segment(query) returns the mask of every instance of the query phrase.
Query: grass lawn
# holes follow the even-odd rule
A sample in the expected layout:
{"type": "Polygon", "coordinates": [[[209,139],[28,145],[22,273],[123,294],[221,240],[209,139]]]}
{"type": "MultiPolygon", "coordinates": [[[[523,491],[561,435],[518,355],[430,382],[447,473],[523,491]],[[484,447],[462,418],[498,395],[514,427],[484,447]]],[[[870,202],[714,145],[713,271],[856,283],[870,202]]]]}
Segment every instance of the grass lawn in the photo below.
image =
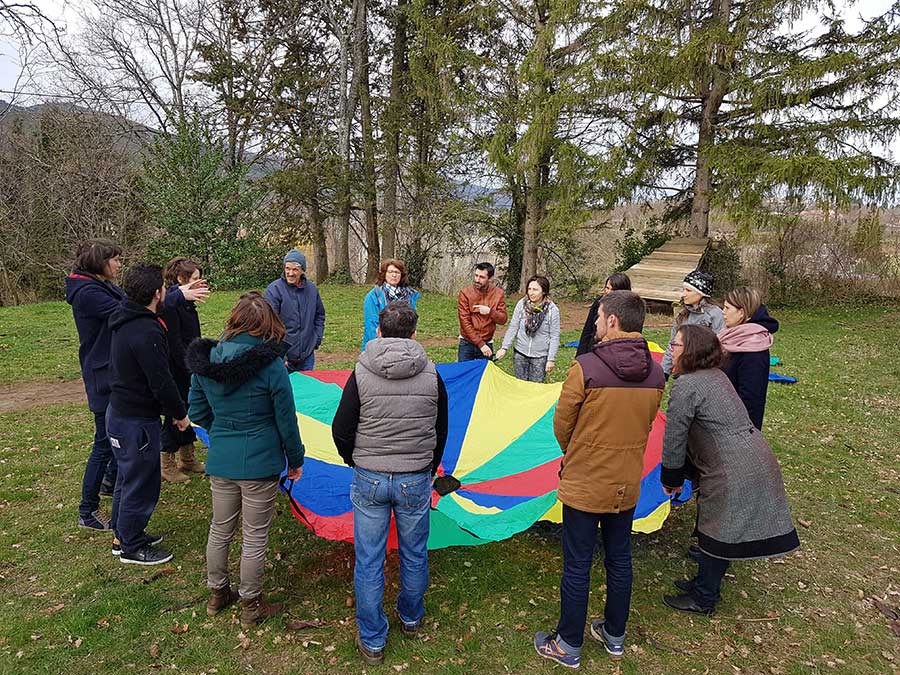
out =
{"type": "MultiPolygon", "coordinates": [[[[558,541],[529,532],[500,543],[432,552],[428,614],[421,639],[403,639],[392,622],[385,667],[366,669],[355,654],[352,597],[352,546],[317,539],[292,517],[286,502],[280,499],[272,531],[266,589],[285,604],[286,614],[244,635],[232,610],[210,620],[205,613],[204,549],[210,511],[207,480],[195,477],[186,485],[165,485],[151,528],[165,533],[176,560],[162,568],[137,569],[119,564],[109,553],[111,536],[75,528],[83,467],[91,439],[92,416],[81,405],[53,405],[0,416],[0,673],[110,673],[114,672],[263,673],[374,672],[451,673],[550,672],[554,667],[533,653],[533,631],[553,628],[557,612],[561,553],[558,541]],[[291,629],[288,622],[316,619],[321,627],[291,629]]],[[[784,360],[780,372],[800,378],[799,385],[771,387],[764,430],[781,462],[803,548],[787,560],[738,563],[730,569],[718,614],[711,619],[671,613],[660,601],[673,579],[692,574],[693,566],[683,555],[693,522],[693,505],[677,510],[658,534],[634,536],[635,582],[626,658],[618,668],[588,638],[581,667],[589,672],[656,673],[900,673],[900,639],[872,598],[900,612],[900,373],[895,344],[900,305],[820,309],[772,311],[783,322],[773,352],[784,360]]],[[[0,384],[77,378],[77,340],[67,304],[45,304],[0,309],[0,384]]],[[[326,338],[318,357],[322,368],[350,368],[361,336],[363,287],[322,287],[328,315],[326,338]]],[[[455,359],[455,298],[426,293],[419,334],[435,361],[455,359]]],[[[219,292],[200,311],[206,335],[216,336],[237,294],[219,292]]],[[[603,562],[595,564],[590,615],[603,611],[603,562]]],[[[398,578],[396,554],[388,561],[388,604],[395,599],[398,578]]],[[[565,350],[553,379],[563,378],[573,350],[565,350]]],[[[658,328],[647,335],[664,344],[668,331],[658,328]]]]}

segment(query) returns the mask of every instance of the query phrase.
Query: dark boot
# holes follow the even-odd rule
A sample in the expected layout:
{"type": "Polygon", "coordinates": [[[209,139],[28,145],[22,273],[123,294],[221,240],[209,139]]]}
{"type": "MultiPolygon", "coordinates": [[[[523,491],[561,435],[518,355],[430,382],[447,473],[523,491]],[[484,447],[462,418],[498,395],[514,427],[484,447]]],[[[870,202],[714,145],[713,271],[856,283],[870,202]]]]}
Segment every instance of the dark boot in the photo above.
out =
{"type": "Polygon", "coordinates": [[[220,589],[211,589],[211,594],[207,602],[207,615],[214,616],[227,607],[233,604],[239,600],[239,595],[237,591],[232,589],[227,585],[220,589]]]}
{"type": "Polygon", "coordinates": [[[261,594],[254,598],[241,601],[242,607],[240,619],[240,623],[245,630],[251,628],[255,625],[263,622],[280,612],[282,608],[282,603],[266,603],[263,599],[261,594]]]}
{"type": "Polygon", "coordinates": [[[366,663],[370,665],[379,665],[384,663],[384,650],[373,651],[366,647],[361,641],[359,634],[357,632],[356,639],[356,645],[361,656],[366,663]]]}
{"type": "Polygon", "coordinates": [[[714,606],[705,607],[698,604],[692,594],[686,593],[675,596],[667,595],[663,597],[665,604],[670,607],[679,611],[703,614],[708,616],[713,614],[715,610],[714,606]]]}

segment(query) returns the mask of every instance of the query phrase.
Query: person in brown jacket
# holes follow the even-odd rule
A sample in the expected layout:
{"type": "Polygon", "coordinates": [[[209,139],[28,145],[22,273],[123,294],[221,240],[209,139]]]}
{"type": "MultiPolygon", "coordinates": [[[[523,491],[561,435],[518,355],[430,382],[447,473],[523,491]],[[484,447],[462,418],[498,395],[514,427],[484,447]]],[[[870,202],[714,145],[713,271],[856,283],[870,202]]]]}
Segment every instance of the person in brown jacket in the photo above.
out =
{"type": "Polygon", "coordinates": [[[495,271],[492,263],[482,262],[475,265],[473,285],[463,288],[458,294],[458,315],[460,327],[458,354],[458,362],[480,359],[489,359],[493,354],[493,337],[497,325],[505,325],[508,319],[504,291],[491,283],[495,271]]]}
{"type": "Polygon", "coordinates": [[[607,593],[604,618],[591,621],[590,633],[614,659],[622,658],[632,586],[631,527],[640,489],[644,454],[651,425],[656,416],[666,382],[661,367],[653,361],[645,339],[641,335],[646,309],[640,297],[629,291],[613,291],[601,299],[596,324],[597,343],[589,353],[577,357],[567,375],[554,416],[554,433],[563,451],[558,496],[563,506],[563,573],[560,586],[561,610],[556,630],[551,633],[537,632],[534,645],[540,655],[572,668],[579,665],[590,590],[590,572],[599,524],[607,578],[607,593]]]}

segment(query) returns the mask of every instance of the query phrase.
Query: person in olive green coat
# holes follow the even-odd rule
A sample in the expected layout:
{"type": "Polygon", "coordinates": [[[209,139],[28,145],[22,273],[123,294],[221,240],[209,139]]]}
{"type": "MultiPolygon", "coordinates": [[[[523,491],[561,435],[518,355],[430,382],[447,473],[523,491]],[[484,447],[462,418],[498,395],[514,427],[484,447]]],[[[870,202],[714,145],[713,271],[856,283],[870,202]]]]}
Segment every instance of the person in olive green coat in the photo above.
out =
{"type": "Polygon", "coordinates": [[[210,444],[205,468],[210,477],[213,513],[207,546],[208,585],[212,591],[207,607],[208,614],[214,615],[240,598],[242,602],[241,624],[246,629],[277,613],[281,605],[265,603],[262,598],[262,581],[268,540],[280,475],[287,464],[287,477],[295,481],[301,479],[304,450],[298,428],[292,389],[283,358],[288,348],[284,342],[285,328],[279,317],[260,293],[252,292],[241,296],[226,324],[220,341],[198,339],[189,346],[186,356],[187,365],[193,374],[189,398],[189,415],[192,422],[208,430],[210,444]],[[228,550],[237,528],[237,513],[242,513],[243,524],[240,585],[238,593],[231,591],[228,574],[228,550]]]}

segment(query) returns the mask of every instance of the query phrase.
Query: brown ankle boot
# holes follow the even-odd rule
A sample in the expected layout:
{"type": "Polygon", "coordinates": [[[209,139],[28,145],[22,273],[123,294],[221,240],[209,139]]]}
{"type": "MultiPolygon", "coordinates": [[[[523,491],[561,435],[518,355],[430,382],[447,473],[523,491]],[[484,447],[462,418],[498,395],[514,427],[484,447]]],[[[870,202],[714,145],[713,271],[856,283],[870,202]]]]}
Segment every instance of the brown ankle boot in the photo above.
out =
{"type": "Polygon", "coordinates": [[[211,593],[207,603],[207,612],[209,616],[216,616],[220,611],[233,604],[239,600],[239,595],[237,591],[232,589],[227,585],[220,589],[211,588],[211,593]]]}
{"type": "Polygon", "coordinates": [[[161,464],[161,476],[163,480],[172,483],[181,483],[189,481],[191,479],[179,470],[176,457],[174,453],[164,452],[160,452],[161,464]]]}
{"type": "Polygon", "coordinates": [[[195,452],[194,443],[179,447],[179,455],[178,468],[184,472],[205,473],[205,464],[195,458],[195,452]]]}
{"type": "Polygon", "coordinates": [[[258,624],[275,615],[281,611],[282,603],[266,603],[263,599],[261,594],[254,598],[241,601],[242,607],[240,622],[244,630],[249,629],[258,624]]]}

